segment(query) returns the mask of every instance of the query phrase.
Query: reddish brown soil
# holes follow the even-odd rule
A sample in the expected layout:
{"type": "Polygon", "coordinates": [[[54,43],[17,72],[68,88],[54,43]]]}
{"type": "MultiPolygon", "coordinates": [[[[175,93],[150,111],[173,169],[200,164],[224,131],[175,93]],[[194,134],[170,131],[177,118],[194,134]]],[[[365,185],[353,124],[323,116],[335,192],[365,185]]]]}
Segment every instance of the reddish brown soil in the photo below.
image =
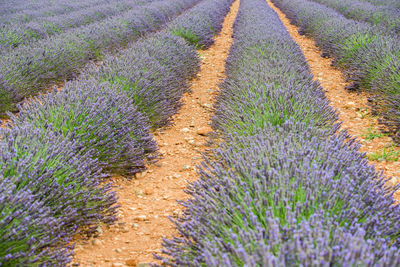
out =
{"type": "MultiPolygon", "coordinates": [[[[331,105],[339,112],[339,119],[342,123],[342,128],[345,129],[360,142],[362,151],[368,154],[377,153],[381,153],[384,149],[388,150],[393,144],[391,138],[387,136],[367,140],[369,128],[375,133],[379,133],[379,129],[377,119],[371,116],[367,100],[368,95],[363,93],[350,92],[344,88],[349,84],[343,78],[341,71],[331,66],[331,59],[321,57],[321,51],[315,44],[313,39],[298,34],[298,27],[291,24],[289,19],[269,0],[266,2],[275,10],[291,36],[301,48],[316,80],[318,80],[325,91],[327,98],[331,101],[331,105]]],[[[377,169],[385,171],[386,175],[392,176],[391,182],[395,184],[400,183],[400,161],[387,161],[369,161],[376,165],[377,169]]],[[[393,150],[400,152],[400,148],[396,147],[393,150]]],[[[397,194],[397,200],[400,200],[400,194],[397,194]]]]}
{"type": "Polygon", "coordinates": [[[163,157],[158,163],[150,166],[147,171],[141,174],[135,179],[129,180],[118,177],[113,178],[121,207],[118,214],[119,219],[115,226],[99,226],[99,235],[96,239],[85,240],[81,239],[76,241],[74,265],[89,266],[143,266],[147,263],[154,261],[152,254],[161,251],[162,237],[170,237],[177,233],[168,216],[178,215],[182,207],[176,202],[188,197],[183,191],[189,181],[194,181],[197,177],[195,166],[201,162],[201,152],[206,149],[207,134],[212,130],[209,125],[212,114],[212,106],[215,96],[218,92],[218,85],[224,77],[225,62],[232,40],[232,28],[239,6],[239,0],[237,0],[233,5],[223,24],[223,28],[220,34],[215,37],[215,44],[205,51],[200,51],[202,61],[201,70],[192,82],[192,92],[183,96],[184,105],[178,114],[174,116],[174,126],[155,132],[155,138],[160,146],[163,157]]]}

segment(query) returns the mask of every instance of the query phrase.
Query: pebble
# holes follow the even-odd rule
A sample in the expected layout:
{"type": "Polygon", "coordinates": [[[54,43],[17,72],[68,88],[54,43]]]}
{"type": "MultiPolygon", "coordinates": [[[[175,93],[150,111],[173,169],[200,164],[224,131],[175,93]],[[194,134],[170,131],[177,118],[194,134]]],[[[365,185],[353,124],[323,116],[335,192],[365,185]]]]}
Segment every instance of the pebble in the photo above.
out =
{"type": "Polygon", "coordinates": [[[146,177],[144,176],[148,173],[145,171],[140,173],[139,173],[138,177],[141,178],[146,177]]]}
{"type": "Polygon", "coordinates": [[[138,224],[134,223],[132,225],[133,228],[138,228],[140,226],[138,224]]]}
{"type": "Polygon", "coordinates": [[[139,263],[138,262],[137,267],[150,267],[152,266],[148,263],[139,263]]]}
{"type": "Polygon", "coordinates": [[[127,227],[123,227],[121,230],[121,232],[125,233],[129,232],[129,229],[127,227]]]}
{"type": "Polygon", "coordinates": [[[96,229],[96,231],[100,234],[104,233],[103,232],[101,226],[98,226],[96,229]]]}
{"type": "Polygon", "coordinates": [[[135,259],[129,259],[127,260],[126,260],[125,264],[128,266],[137,266],[137,260],[135,259]]]}
{"type": "Polygon", "coordinates": [[[174,210],[173,213],[173,215],[177,216],[178,214],[179,216],[180,211],[178,210],[174,210]]]}
{"type": "Polygon", "coordinates": [[[143,221],[147,220],[147,216],[145,215],[139,215],[133,218],[135,219],[133,220],[138,221],[143,221]]]}
{"type": "Polygon", "coordinates": [[[185,128],[181,129],[181,132],[186,133],[190,131],[189,128],[185,128]]]}
{"type": "Polygon", "coordinates": [[[144,192],[146,195],[150,195],[154,193],[154,190],[150,188],[146,188],[144,191],[144,192]]]}
{"type": "Polygon", "coordinates": [[[212,128],[208,126],[203,127],[199,128],[196,132],[199,136],[200,135],[204,136],[210,133],[211,131],[212,133],[212,128]]]}
{"type": "Polygon", "coordinates": [[[187,170],[191,168],[191,166],[189,165],[184,165],[182,169],[185,170],[187,170]]]}
{"type": "Polygon", "coordinates": [[[101,245],[103,243],[98,239],[93,239],[92,241],[92,245],[97,246],[101,245]]]}
{"type": "Polygon", "coordinates": [[[113,264],[112,262],[112,267],[123,267],[124,265],[124,264],[116,262],[114,262],[113,264]]]}
{"type": "Polygon", "coordinates": [[[121,253],[123,251],[119,248],[117,248],[114,250],[118,253],[121,253]]]}

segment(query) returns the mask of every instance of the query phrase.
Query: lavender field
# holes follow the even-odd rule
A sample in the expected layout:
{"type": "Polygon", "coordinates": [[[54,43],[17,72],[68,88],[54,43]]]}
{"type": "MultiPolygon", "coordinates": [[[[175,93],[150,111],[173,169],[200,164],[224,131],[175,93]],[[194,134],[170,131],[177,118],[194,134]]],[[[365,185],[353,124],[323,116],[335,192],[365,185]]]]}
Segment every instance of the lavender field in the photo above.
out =
{"type": "MultiPolygon", "coordinates": [[[[225,65],[225,73],[208,73],[220,79],[218,88],[205,88],[217,92],[213,106],[198,102],[214,113],[209,123],[213,133],[196,132],[209,138],[195,180],[188,182],[185,191],[189,198],[179,200],[180,211],[170,217],[176,231],[173,236],[154,241],[164,248],[153,256],[157,266],[400,266],[400,208],[395,197],[400,184],[372,165],[357,138],[341,127],[340,112],[331,102],[320,83],[314,76],[303,52],[272,7],[272,2],[297,27],[300,34],[312,39],[325,57],[329,57],[333,68],[340,70],[351,85],[345,88],[353,93],[368,94],[368,110],[378,122],[383,135],[397,146],[400,140],[400,6],[397,1],[353,0],[246,0],[90,0],[81,1],[5,0],[0,3],[0,114],[3,119],[0,135],[0,266],[71,266],[74,258],[75,242],[84,235],[88,239],[99,236],[99,226],[121,224],[121,204],[113,182],[117,176],[132,182],[154,164],[162,165],[168,144],[158,142],[161,131],[174,128],[183,106],[197,103],[186,103],[184,96],[192,93],[194,81],[205,78],[198,75],[206,61],[203,53],[215,45],[215,37],[223,30],[224,20],[232,11],[232,3],[239,3],[231,34],[232,44],[226,47],[226,61],[210,63],[225,65]]],[[[106,260],[98,266],[142,266],[135,261],[129,260],[121,265],[106,260]]],[[[184,148],[186,139],[172,144],[184,148]]],[[[190,127],[197,128],[197,122],[191,122],[190,127]]],[[[178,129],[186,133],[192,129],[178,129]]]]}

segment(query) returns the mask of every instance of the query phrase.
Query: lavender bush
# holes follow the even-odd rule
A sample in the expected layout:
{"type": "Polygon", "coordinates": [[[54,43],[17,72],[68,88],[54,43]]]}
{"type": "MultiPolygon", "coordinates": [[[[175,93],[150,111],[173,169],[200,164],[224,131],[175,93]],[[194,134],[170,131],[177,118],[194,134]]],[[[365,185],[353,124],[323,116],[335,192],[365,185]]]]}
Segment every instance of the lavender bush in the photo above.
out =
{"type": "Polygon", "coordinates": [[[296,43],[292,40],[275,12],[262,0],[242,0],[237,18],[234,25],[234,42],[227,61],[227,78],[221,86],[222,91],[217,104],[214,126],[224,141],[200,167],[200,179],[190,185],[187,191],[192,197],[181,204],[185,207],[183,215],[174,220],[180,235],[170,240],[164,240],[164,256],[155,256],[168,266],[391,266],[400,264],[399,250],[400,208],[393,199],[393,193],[399,188],[386,185],[387,178],[368,164],[364,154],[359,152],[359,145],[345,132],[340,132],[335,111],[330,108],[321,88],[312,78],[304,57],[296,43]]]}
{"type": "Polygon", "coordinates": [[[105,177],[102,173],[97,160],[92,160],[90,152],[86,152],[78,142],[69,140],[61,135],[35,127],[29,124],[17,125],[11,129],[1,129],[0,134],[1,138],[0,145],[0,181],[1,185],[0,198],[0,261],[1,265],[11,265],[40,264],[54,265],[61,264],[70,260],[70,252],[66,246],[72,236],[80,226],[86,226],[98,222],[111,223],[115,220],[116,196],[111,191],[111,184],[102,183],[105,177]]]}
{"type": "MultiPolygon", "coordinates": [[[[32,45],[21,45],[11,53],[3,55],[0,60],[0,73],[6,80],[16,96],[6,105],[11,105],[21,101],[24,97],[35,94],[42,89],[50,84],[61,80],[73,78],[90,59],[100,59],[107,50],[123,46],[144,34],[156,30],[186,9],[194,5],[198,0],[187,0],[181,1],[170,0],[155,2],[140,8],[135,9],[113,18],[107,19],[101,22],[82,27],[36,42],[32,45]]],[[[4,113],[6,107],[2,106],[0,112],[4,113]]]]}
{"type": "Polygon", "coordinates": [[[125,12],[133,8],[138,7],[138,3],[131,0],[122,0],[116,3],[106,3],[88,8],[82,9],[62,15],[45,18],[40,18],[21,25],[16,23],[7,25],[0,30],[0,49],[15,48],[21,44],[25,44],[40,39],[65,32],[71,28],[82,26],[103,20],[108,17],[120,15],[125,12]]]}
{"type": "Polygon", "coordinates": [[[29,123],[38,128],[59,133],[69,139],[78,140],[86,153],[91,151],[94,158],[98,159],[104,168],[122,174],[132,174],[144,169],[146,159],[153,159],[156,154],[157,148],[155,141],[149,131],[148,120],[142,114],[138,112],[135,106],[125,93],[120,90],[112,90],[110,85],[106,83],[100,84],[92,80],[81,80],[67,83],[64,89],[60,92],[54,91],[46,95],[40,95],[35,100],[21,107],[18,116],[11,115],[11,124],[19,125],[29,123]]]}
{"type": "Polygon", "coordinates": [[[186,44],[184,40],[168,33],[161,33],[137,42],[132,46],[117,56],[110,56],[104,60],[100,68],[94,67],[85,75],[88,77],[94,77],[99,81],[108,81],[112,83],[115,88],[126,92],[132,100],[137,109],[148,117],[151,123],[151,128],[156,128],[167,125],[171,119],[181,105],[181,98],[183,93],[188,90],[188,79],[193,78],[199,68],[199,59],[194,49],[186,44]]]}
{"type": "Polygon", "coordinates": [[[379,28],[364,22],[358,22],[346,18],[334,10],[323,5],[305,0],[296,0],[292,1],[282,0],[273,0],[274,3],[286,13],[293,23],[300,26],[300,32],[312,36],[316,41],[317,45],[321,47],[325,53],[335,58],[334,64],[342,68],[349,77],[351,79],[355,81],[354,89],[360,87],[372,93],[376,96],[373,102],[375,112],[381,116],[382,123],[386,125],[393,134],[395,141],[400,141],[400,119],[398,115],[400,107],[396,100],[400,94],[400,60],[399,62],[400,49],[398,45],[400,40],[396,35],[387,34],[379,28]]]}
{"type": "Polygon", "coordinates": [[[325,5],[334,9],[342,14],[348,18],[361,21],[365,21],[385,28],[389,31],[393,31],[396,33],[400,33],[400,10],[390,7],[386,6],[376,6],[372,4],[356,0],[346,0],[342,1],[336,0],[312,0],[313,1],[325,5]]]}
{"type": "Polygon", "coordinates": [[[208,0],[202,2],[194,8],[184,14],[170,24],[169,29],[173,34],[182,37],[191,44],[198,48],[206,49],[214,42],[212,37],[222,29],[222,23],[226,14],[229,10],[229,8],[233,2],[233,0],[208,0]]]}

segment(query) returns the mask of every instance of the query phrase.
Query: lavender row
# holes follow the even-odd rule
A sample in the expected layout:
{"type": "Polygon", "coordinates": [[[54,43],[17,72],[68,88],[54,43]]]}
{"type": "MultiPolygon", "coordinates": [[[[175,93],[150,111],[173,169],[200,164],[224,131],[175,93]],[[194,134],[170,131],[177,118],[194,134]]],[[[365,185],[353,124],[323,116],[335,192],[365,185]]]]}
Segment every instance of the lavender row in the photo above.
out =
{"type": "Polygon", "coordinates": [[[354,81],[352,89],[362,88],[371,92],[374,96],[372,103],[376,113],[381,116],[381,123],[387,126],[396,141],[400,141],[400,75],[400,49],[398,45],[400,40],[397,36],[392,36],[387,34],[379,28],[363,22],[357,22],[347,18],[332,9],[320,4],[305,0],[272,0],[282,11],[286,13],[293,23],[300,26],[300,33],[312,36],[325,53],[335,58],[334,64],[343,69],[350,79],[354,81]]]}
{"type": "Polygon", "coordinates": [[[396,0],[360,0],[363,2],[367,2],[373,4],[377,6],[385,6],[392,7],[398,9],[400,9],[400,2],[396,0]]]}
{"type": "MultiPolygon", "coordinates": [[[[63,90],[39,96],[22,106],[18,116],[11,115],[9,125],[14,127],[0,133],[2,137],[0,144],[4,157],[0,159],[0,167],[7,176],[7,186],[0,188],[0,229],[4,229],[0,244],[0,265],[58,265],[63,266],[71,260],[72,247],[67,245],[75,231],[81,226],[94,224],[99,221],[111,224],[115,219],[115,194],[110,191],[110,185],[102,183],[106,177],[101,171],[131,175],[143,169],[145,163],[157,156],[157,147],[149,131],[149,127],[158,127],[165,124],[180,105],[180,97],[188,88],[187,79],[194,77],[199,68],[199,59],[194,46],[167,30],[137,42],[117,56],[107,57],[99,70],[94,66],[78,80],[67,82],[63,90]],[[155,119],[150,115],[161,116],[163,120],[155,119]],[[32,205],[22,206],[26,200],[32,205]]],[[[204,9],[202,4],[189,9],[188,13],[197,14],[196,8],[204,9]]],[[[193,18],[193,23],[200,23],[204,18],[193,18]]],[[[214,0],[206,0],[211,7],[214,0]]]]}
{"type": "Polygon", "coordinates": [[[65,32],[70,29],[103,20],[109,17],[121,15],[125,12],[139,6],[139,4],[131,0],[123,0],[116,3],[106,3],[83,9],[62,15],[45,18],[36,19],[28,23],[20,24],[15,23],[4,26],[0,31],[0,51],[3,50],[7,51],[19,46],[19,45],[46,38],[50,36],[65,32]]]}
{"type": "Polygon", "coordinates": [[[15,1],[11,1],[0,3],[0,23],[4,25],[14,23],[22,23],[31,21],[33,19],[50,16],[66,14],[70,12],[76,11],[83,8],[88,8],[99,4],[103,4],[107,2],[106,0],[90,0],[82,2],[74,1],[58,0],[52,5],[45,1],[37,3],[33,3],[24,1],[17,3],[15,1]]]}
{"type": "Polygon", "coordinates": [[[200,168],[200,179],[189,186],[190,199],[182,203],[185,209],[182,215],[174,220],[180,236],[164,241],[164,256],[157,256],[166,266],[395,266],[400,264],[399,247],[400,206],[394,204],[393,193],[398,188],[385,186],[386,177],[376,171],[359,151],[359,145],[344,132],[340,131],[336,113],[330,106],[319,83],[314,81],[301,50],[291,38],[275,12],[270,9],[264,0],[241,0],[238,16],[234,25],[234,42],[227,61],[227,77],[221,86],[221,93],[217,100],[214,128],[225,141],[205,161],[200,168]]]}
{"type": "Polygon", "coordinates": [[[100,67],[93,67],[85,76],[93,77],[99,81],[108,81],[114,84],[122,84],[125,91],[133,98],[138,109],[149,117],[152,127],[157,128],[169,124],[172,116],[182,104],[180,100],[183,93],[188,90],[187,80],[194,77],[199,68],[199,63],[192,47],[187,47],[185,41],[197,48],[205,46],[199,44],[212,44],[212,35],[220,31],[223,19],[233,0],[205,0],[186,12],[170,23],[166,30],[150,38],[138,42],[117,56],[111,56],[105,59],[100,67]],[[190,36],[180,34],[181,32],[190,33],[190,36]],[[179,33],[175,29],[181,29],[179,33]],[[193,37],[197,42],[193,43],[193,37]]]}
{"type": "Polygon", "coordinates": [[[228,11],[231,4],[232,4],[233,0],[223,0],[219,1],[205,1],[201,3],[194,9],[179,18],[169,25],[169,30],[174,34],[183,38],[191,44],[196,46],[197,48],[206,49],[214,43],[213,36],[217,33],[221,31],[224,18],[228,11]]]}
{"type": "Polygon", "coordinates": [[[147,33],[157,30],[186,9],[194,5],[198,0],[168,0],[155,2],[140,8],[135,9],[113,18],[107,19],[101,22],[82,27],[36,42],[32,45],[21,45],[10,53],[2,56],[0,60],[0,75],[5,81],[0,82],[0,85],[7,83],[8,87],[0,87],[0,114],[4,114],[8,106],[13,106],[24,98],[35,94],[52,83],[73,78],[88,61],[95,59],[101,59],[105,53],[113,49],[121,47],[147,33]]]}
{"type": "Polygon", "coordinates": [[[63,138],[60,134],[38,128],[28,124],[18,125],[11,129],[1,129],[0,158],[0,266],[65,266],[71,259],[71,238],[80,227],[100,222],[109,223],[115,221],[116,205],[116,196],[111,190],[111,185],[106,183],[97,160],[93,160],[90,153],[82,151],[80,143],[63,138]]]}
{"type": "Polygon", "coordinates": [[[355,20],[368,22],[374,25],[381,26],[389,31],[389,33],[392,31],[396,33],[400,33],[400,9],[394,9],[393,7],[383,6],[376,6],[372,4],[356,0],[346,0],[342,1],[338,0],[311,0],[313,1],[327,6],[334,9],[342,14],[346,17],[355,20]]]}

